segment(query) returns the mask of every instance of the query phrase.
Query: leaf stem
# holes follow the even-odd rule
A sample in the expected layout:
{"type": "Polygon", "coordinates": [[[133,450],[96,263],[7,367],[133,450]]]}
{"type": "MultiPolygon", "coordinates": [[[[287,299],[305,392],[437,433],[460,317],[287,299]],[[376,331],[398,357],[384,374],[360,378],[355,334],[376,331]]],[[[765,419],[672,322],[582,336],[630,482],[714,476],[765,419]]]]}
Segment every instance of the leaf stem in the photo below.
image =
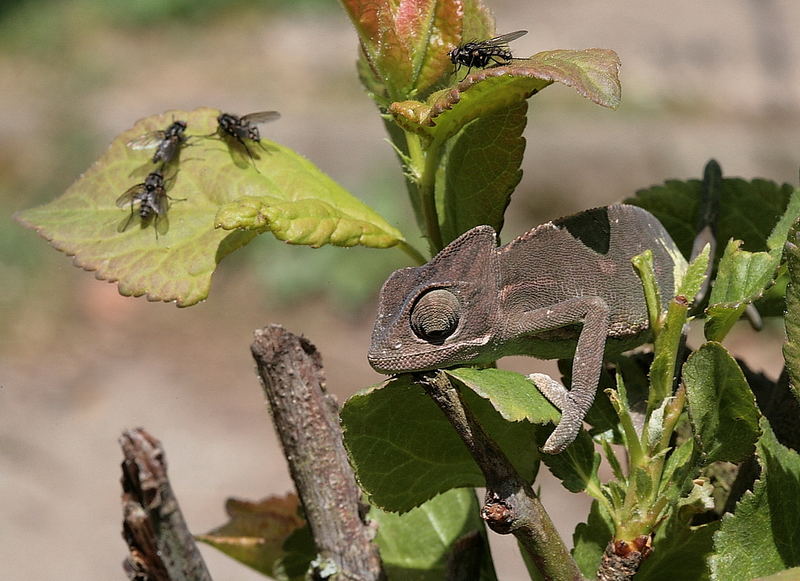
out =
{"type": "Polygon", "coordinates": [[[424,222],[424,231],[429,241],[432,254],[436,254],[444,246],[439,223],[435,195],[435,183],[436,175],[441,159],[441,145],[433,140],[426,148],[422,143],[419,135],[406,131],[406,136],[409,155],[411,162],[411,173],[415,180],[419,206],[421,208],[424,222]]]}
{"type": "Polygon", "coordinates": [[[420,265],[424,264],[428,261],[423,254],[416,248],[404,240],[398,243],[398,247],[417,264],[420,265]]]}

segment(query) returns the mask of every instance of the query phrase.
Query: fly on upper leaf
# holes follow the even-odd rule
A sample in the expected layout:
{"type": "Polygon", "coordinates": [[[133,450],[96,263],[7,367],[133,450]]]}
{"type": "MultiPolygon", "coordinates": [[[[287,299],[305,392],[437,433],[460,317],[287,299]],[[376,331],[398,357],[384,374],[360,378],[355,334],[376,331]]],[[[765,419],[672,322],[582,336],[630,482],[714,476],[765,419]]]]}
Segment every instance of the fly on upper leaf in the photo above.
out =
{"type": "Polygon", "coordinates": [[[161,164],[167,164],[175,158],[180,148],[187,140],[185,133],[187,126],[186,121],[178,120],[171,123],[166,129],[149,132],[132,140],[127,143],[128,147],[135,150],[157,148],[152,158],[153,163],[163,162],[161,164]]]}
{"type": "Polygon", "coordinates": [[[217,117],[218,127],[216,133],[221,137],[230,137],[243,147],[251,161],[255,159],[246,141],[249,140],[260,144],[261,137],[257,125],[279,119],[281,114],[276,111],[264,111],[247,114],[241,117],[230,113],[222,113],[217,117]]]}
{"type": "Polygon", "coordinates": [[[473,67],[480,68],[485,68],[491,65],[506,65],[513,59],[512,54],[508,47],[508,43],[528,33],[526,30],[519,30],[482,41],[467,42],[452,49],[448,54],[451,61],[456,66],[454,74],[463,66],[468,67],[467,76],[473,67]]]}
{"type": "Polygon", "coordinates": [[[170,196],[166,192],[167,182],[160,171],[154,171],[147,175],[144,182],[134,185],[117,198],[116,206],[121,208],[130,205],[130,215],[119,224],[117,230],[122,233],[132,224],[135,214],[139,216],[141,227],[145,227],[152,221],[156,231],[156,238],[160,234],[165,234],[169,228],[169,222],[167,216],[170,196]],[[136,211],[133,210],[138,202],[139,206],[136,211]]]}

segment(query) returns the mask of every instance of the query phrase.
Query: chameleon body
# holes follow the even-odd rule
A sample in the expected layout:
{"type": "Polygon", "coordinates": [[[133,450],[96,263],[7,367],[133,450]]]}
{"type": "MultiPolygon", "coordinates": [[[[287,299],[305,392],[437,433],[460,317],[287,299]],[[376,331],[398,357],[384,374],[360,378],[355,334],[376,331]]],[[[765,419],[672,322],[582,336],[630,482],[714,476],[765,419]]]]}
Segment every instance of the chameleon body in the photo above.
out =
{"type": "Polygon", "coordinates": [[[560,423],[542,448],[547,453],[559,453],[575,439],[595,395],[604,356],[636,347],[649,338],[649,320],[642,286],[630,259],[650,248],[657,280],[665,307],[686,269],[686,262],[666,230],[651,213],[634,206],[616,205],[587,211],[541,225],[498,248],[495,230],[488,226],[478,226],[464,233],[423,266],[400,269],[392,274],[382,288],[368,358],[373,368],[387,374],[423,371],[465,364],[487,364],[507,355],[528,355],[543,359],[573,357],[572,384],[570,391],[545,375],[530,376],[540,391],[563,412],[560,423]]]}

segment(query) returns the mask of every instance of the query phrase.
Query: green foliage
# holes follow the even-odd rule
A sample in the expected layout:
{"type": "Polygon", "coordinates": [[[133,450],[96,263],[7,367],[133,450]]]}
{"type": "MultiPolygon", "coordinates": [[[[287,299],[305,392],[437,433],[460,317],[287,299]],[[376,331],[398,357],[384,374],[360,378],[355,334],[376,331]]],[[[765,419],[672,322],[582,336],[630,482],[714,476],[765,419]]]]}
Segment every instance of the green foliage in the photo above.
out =
{"type": "MultiPolygon", "coordinates": [[[[717,259],[721,258],[729,239],[741,240],[743,249],[751,252],[762,251],[768,248],[767,241],[776,225],[786,212],[794,191],[790,184],[779,185],[771,181],[760,179],[748,181],[737,178],[723,178],[720,185],[716,221],[717,259]]],[[[704,187],[703,182],[695,179],[686,181],[668,180],[663,185],[637,191],[635,196],[626,199],[625,203],[639,206],[646,209],[658,218],[686,257],[690,256],[693,240],[697,231],[704,187]]]]}
{"type": "Polygon", "coordinates": [[[468,578],[484,581],[496,581],[485,529],[479,515],[479,506],[473,490],[457,489],[446,492],[403,514],[385,512],[373,507],[368,516],[378,524],[377,542],[388,577],[393,581],[435,581],[452,577],[447,574],[455,564],[473,561],[474,568],[468,578]],[[475,575],[475,568],[480,571],[479,577],[475,575]]]}
{"type": "Polygon", "coordinates": [[[683,520],[673,519],[662,526],[653,546],[653,556],[646,560],[636,576],[636,580],[657,581],[672,581],[676,579],[685,579],[695,581],[703,581],[709,578],[706,559],[712,551],[712,538],[719,526],[716,522],[699,526],[692,526],[683,520]]]}
{"type": "Polygon", "coordinates": [[[548,467],[553,475],[560,480],[565,488],[571,492],[575,493],[590,489],[594,491],[599,491],[598,469],[601,461],[600,455],[596,452],[592,439],[586,431],[581,431],[576,439],[563,453],[555,455],[543,455],[542,460],[548,467]]]}
{"type": "Polygon", "coordinates": [[[578,524],[573,535],[573,556],[585,576],[589,578],[594,577],[607,544],[612,538],[614,530],[614,524],[609,515],[604,509],[602,504],[595,500],[592,504],[588,517],[587,522],[578,524]]]}
{"type": "Polygon", "coordinates": [[[762,435],[758,442],[757,457],[762,471],[751,492],[746,492],[737,505],[735,512],[724,516],[719,531],[714,538],[714,554],[710,560],[712,579],[723,581],[731,579],[750,579],[775,573],[800,565],[800,545],[797,541],[797,533],[800,528],[800,456],[778,442],[766,420],[761,419],[762,435]]]}
{"type": "Polygon", "coordinates": [[[478,118],[513,106],[524,101],[554,82],[559,82],[573,88],[584,97],[609,108],[617,108],[620,98],[620,86],[618,77],[619,59],[614,51],[599,49],[561,50],[543,52],[506,66],[478,70],[469,74],[465,80],[452,87],[435,92],[424,102],[413,100],[396,102],[391,105],[390,111],[400,126],[422,136],[428,141],[441,143],[453,136],[469,123],[478,118]]]}
{"type": "Polygon", "coordinates": [[[785,324],[787,340],[783,348],[783,352],[790,381],[790,386],[796,398],[800,401],[800,249],[798,245],[799,236],[798,223],[796,222],[791,229],[786,246],[786,253],[790,283],[786,291],[786,309],[785,324]]]}
{"type": "Polygon", "coordinates": [[[692,354],[684,366],[683,375],[687,390],[688,407],[697,443],[706,463],[718,461],[739,462],[751,455],[759,434],[758,421],[759,415],[753,395],[736,360],[718,343],[708,342],[692,354]]]}
{"type": "Polygon", "coordinates": [[[718,267],[718,271],[710,298],[705,329],[707,339],[721,341],[736,320],[740,317],[747,305],[759,299],[776,278],[780,264],[784,246],[790,228],[800,215],[800,191],[795,190],[791,195],[785,211],[765,242],[767,248],[767,252],[750,252],[741,250],[742,241],[730,239],[718,267]]]}
{"type": "MultiPolygon", "coordinates": [[[[466,448],[437,406],[408,375],[402,375],[382,385],[372,387],[348,398],[341,411],[344,440],[359,482],[373,504],[385,510],[404,512],[451,488],[480,486],[484,484],[483,475],[466,448]]],[[[536,455],[534,427],[527,422],[508,422],[484,399],[469,389],[462,389],[460,394],[487,432],[509,457],[519,472],[527,479],[533,479],[536,455]]]]}
{"type": "Polygon", "coordinates": [[[445,371],[449,376],[489,401],[505,420],[512,422],[524,420],[537,424],[555,423],[561,415],[552,404],[543,396],[530,380],[517,373],[492,368],[482,369],[464,367],[445,371]]]}
{"type": "Polygon", "coordinates": [[[498,231],[502,229],[505,211],[513,191],[522,177],[521,163],[525,147],[525,140],[522,136],[526,123],[527,103],[523,102],[503,110],[483,116],[466,126],[459,137],[448,151],[444,160],[445,176],[437,180],[437,208],[440,218],[443,243],[447,244],[472,227],[488,223],[495,226],[498,231]]]}

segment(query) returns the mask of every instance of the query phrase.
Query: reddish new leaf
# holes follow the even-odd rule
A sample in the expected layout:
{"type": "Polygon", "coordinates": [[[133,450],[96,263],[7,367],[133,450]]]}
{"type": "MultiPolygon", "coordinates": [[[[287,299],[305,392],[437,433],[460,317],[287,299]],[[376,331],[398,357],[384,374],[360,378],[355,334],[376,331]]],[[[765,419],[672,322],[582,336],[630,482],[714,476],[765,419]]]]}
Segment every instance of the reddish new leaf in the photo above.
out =
{"type": "Polygon", "coordinates": [[[424,94],[453,70],[448,55],[451,49],[461,43],[464,29],[471,35],[475,34],[487,39],[493,31],[492,19],[485,7],[477,0],[341,0],[357,31],[363,53],[376,83],[385,87],[389,99],[398,100],[414,94],[424,94]]]}

